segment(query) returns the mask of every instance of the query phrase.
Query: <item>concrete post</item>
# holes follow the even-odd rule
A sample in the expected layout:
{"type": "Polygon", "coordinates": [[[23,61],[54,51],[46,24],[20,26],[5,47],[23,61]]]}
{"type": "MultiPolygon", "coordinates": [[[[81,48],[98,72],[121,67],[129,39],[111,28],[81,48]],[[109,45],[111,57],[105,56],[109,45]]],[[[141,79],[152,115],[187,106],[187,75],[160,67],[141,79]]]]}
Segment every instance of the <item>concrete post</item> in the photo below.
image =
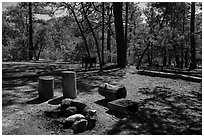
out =
{"type": "Polygon", "coordinates": [[[39,93],[39,98],[44,100],[53,98],[54,82],[54,77],[48,76],[42,76],[40,77],[39,78],[39,85],[38,89],[39,93]]]}
{"type": "Polygon", "coordinates": [[[76,73],[73,71],[63,71],[62,74],[62,80],[63,96],[65,98],[73,98],[71,99],[77,98],[77,94],[76,83],[76,73]]]}

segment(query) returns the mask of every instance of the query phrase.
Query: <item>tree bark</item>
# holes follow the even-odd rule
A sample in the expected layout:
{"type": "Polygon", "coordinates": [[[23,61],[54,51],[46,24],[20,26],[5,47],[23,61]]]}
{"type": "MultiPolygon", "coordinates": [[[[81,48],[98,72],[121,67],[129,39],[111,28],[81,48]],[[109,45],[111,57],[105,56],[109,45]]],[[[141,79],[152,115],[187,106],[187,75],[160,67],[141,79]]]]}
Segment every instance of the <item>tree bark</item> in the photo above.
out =
{"type": "Polygon", "coordinates": [[[167,58],[166,53],[167,55],[166,48],[167,47],[163,47],[163,67],[166,66],[167,58]]]}
{"type": "Polygon", "coordinates": [[[97,49],[98,56],[99,60],[100,68],[101,72],[103,70],[102,65],[100,54],[99,46],[95,33],[89,20],[86,14],[86,12],[84,8],[83,2],[81,2],[82,8],[84,15],[84,16],[87,21],[89,27],[93,35],[97,49]]]}
{"type": "Polygon", "coordinates": [[[105,29],[104,22],[104,16],[105,12],[104,7],[104,2],[102,2],[102,11],[103,9],[102,14],[102,54],[101,52],[102,58],[102,66],[104,66],[104,27],[105,29]]]}
{"type": "Polygon", "coordinates": [[[185,50],[185,67],[187,68],[189,64],[188,63],[188,55],[189,51],[187,47],[185,50]]]}
{"type": "Polygon", "coordinates": [[[40,44],[40,46],[37,56],[37,58],[35,59],[39,60],[40,54],[43,50],[43,46],[41,42],[40,44]]]}
{"type": "Polygon", "coordinates": [[[37,59],[37,57],[33,44],[33,26],[32,28],[33,24],[32,15],[33,17],[32,12],[32,4],[33,3],[29,2],[29,60],[32,60],[34,55],[35,59],[37,59]]]}
{"type": "Polygon", "coordinates": [[[85,37],[79,22],[76,15],[74,10],[73,9],[72,10],[70,6],[70,8],[71,10],[73,15],[74,15],[75,20],[81,33],[83,39],[85,43],[86,50],[87,50],[88,56],[90,59],[90,52],[88,46],[88,44],[85,37]]]}
{"type": "Polygon", "coordinates": [[[171,50],[168,50],[168,65],[171,66],[171,62],[172,54],[171,56],[172,52],[171,50]]]}
{"type": "Polygon", "coordinates": [[[136,69],[139,69],[140,66],[143,58],[146,52],[151,44],[152,43],[148,41],[147,45],[139,59],[137,64],[136,69]]]}
{"type": "Polygon", "coordinates": [[[111,54],[111,32],[110,34],[111,30],[111,24],[112,12],[112,8],[110,8],[109,10],[108,8],[108,13],[107,13],[109,17],[108,19],[108,23],[107,36],[107,50],[109,50],[111,54]]]}
{"type": "Polygon", "coordinates": [[[121,2],[113,2],[113,8],[114,20],[116,36],[117,50],[117,65],[118,67],[122,67],[122,68],[126,67],[127,63],[127,47],[125,43],[124,34],[122,15],[122,9],[123,3],[121,2]]]}
{"type": "Polygon", "coordinates": [[[190,69],[196,69],[197,65],[196,67],[196,56],[195,41],[195,2],[192,2],[191,5],[191,15],[190,28],[190,32],[191,36],[190,34],[191,48],[191,60],[190,69]]]}
{"type": "Polygon", "coordinates": [[[29,60],[32,60],[33,58],[32,49],[33,51],[33,37],[32,22],[32,4],[33,3],[29,2],[29,60]]]}
{"type": "MultiPolygon", "coordinates": [[[[184,51],[185,43],[185,39],[183,39],[181,45],[181,66],[179,67],[183,68],[184,62],[184,51]]],[[[185,34],[185,8],[183,11],[183,27],[182,29],[183,33],[183,37],[185,34]]]]}
{"type": "Polygon", "coordinates": [[[179,54],[179,50],[178,46],[180,45],[176,44],[173,44],[173,48],[175,55],[176,67],[180,68],[178,67],[180,67],[179,54]]]}
{"type": "Polygon", "coordinates": [[[148,49],[147,56],[148,62],[150,67],[151,65],[152,67],[152,58],[151,55],[152,57],[151,50],[153,49],[150,49],[151,45],[148,49]]]}
{"type": "Polygon", "coordinates": [[[128,23],[128,6],[129,4],[130,3],[126,2],[126,15],[125,28],[125,44],[127,48],[128,40],[127,42],[127,37],[128,23]]]}

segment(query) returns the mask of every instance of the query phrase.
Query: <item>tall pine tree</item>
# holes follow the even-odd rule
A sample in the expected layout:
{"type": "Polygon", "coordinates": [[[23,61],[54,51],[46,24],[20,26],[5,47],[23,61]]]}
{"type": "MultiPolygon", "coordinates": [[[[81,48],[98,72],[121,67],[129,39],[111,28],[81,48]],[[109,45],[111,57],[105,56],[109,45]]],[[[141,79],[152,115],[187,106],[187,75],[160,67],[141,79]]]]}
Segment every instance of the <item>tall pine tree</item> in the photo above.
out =
{"type": "Polygon", "coordinates": [[[125,44],[124,31],[123,24],[122,13],[122,9],[123,3],[121,2],[114,2],[113,4],[113,8],[114,20],[116,36],[117,50],[117,65],[118,67],[122,67],[122,68],[126,67],[127,63],[127,45],[125,44]]]}

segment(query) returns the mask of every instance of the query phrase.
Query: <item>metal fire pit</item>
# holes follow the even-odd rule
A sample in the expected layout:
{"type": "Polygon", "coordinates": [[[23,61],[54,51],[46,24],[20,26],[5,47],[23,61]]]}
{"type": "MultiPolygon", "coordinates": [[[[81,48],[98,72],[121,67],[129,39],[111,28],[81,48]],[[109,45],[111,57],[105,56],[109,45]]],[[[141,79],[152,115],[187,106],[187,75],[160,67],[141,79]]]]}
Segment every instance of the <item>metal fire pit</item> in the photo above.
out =
{"type": "Polygon", "coordinates": [[[109,110],[111,110],[115,112],[117,112],[121,114],[125,114],[136,113],[134,112],[138,111],[138,103],[130,100],[124,99],[118,99],[110,102],[108,102],[108,106],[109,110]]]}

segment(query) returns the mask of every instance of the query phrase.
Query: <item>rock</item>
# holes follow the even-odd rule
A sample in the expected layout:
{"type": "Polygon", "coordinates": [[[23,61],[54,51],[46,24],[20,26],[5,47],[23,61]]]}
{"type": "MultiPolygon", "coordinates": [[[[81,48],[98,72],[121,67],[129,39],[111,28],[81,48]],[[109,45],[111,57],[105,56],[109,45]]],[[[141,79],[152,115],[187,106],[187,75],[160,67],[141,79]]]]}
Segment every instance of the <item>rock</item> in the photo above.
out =
{"type": "Polygon", "coordinates": [[[85,119],[81,119],[81,120],[74,122],[73,126],[72,124],[72,129],[73,129],[75,133],[76,131],[76,133],[85,131],[87,129],[88,121],[85,119]]]}
{"type": "Polygon", "coordinates": [[[72,99],[66,98],[63,100],[62,99],[61,107],[61,111],[64,112],[65,112],[67,108],[71,106],[72,99]]]}
{"type": "Polygon", "coordinates": [[[83,109],[82,114],[86,116],[87,115],[94,116],[96,114],[96,110],[93,109],[87,106],[83,109]]]}
{"type": "Polygon", "coordinates": [[[52,118],[56,118],[60,116],[61,112],[59,109],[55,109],[53,110],[49,111],[45,111],[44,110],[45,116],[52,118]]]}
{"type": "Polygon", "coordinates": [[[97,119],[96,115],[92,116],[90,116],[86,118],[88,121],[87,129],[91,130],[92,129],[95,127],[97,119]]]}
{"type": "Polygon", "coordinates": [[[71,103],[71,106],[75,106],[77,108],[78,112],[78,113],[82,113],[84,109],[87,105],[84,103],[78,100],[74,99],[73,99],[71,103]]]}
{"type": "Polygon", "coordinates": [[[83,111],[83,113],[82,113],[86,118],[86,119],[88,122],[87,129],[91,130],[92,129],[95,127],[97,119],[96,110],[93,109],[87,106],[83,111]]]}
{"type": "Polygon", "coordinates": [[[68,128],[72,126],[72,124],[76,121],[78,121],[82,119],[86,119],[85,118],[82,114],[75,114],[71,116],[70,116],[67,118],[66,119],[64,123],[64,128],[68,128]]]}
{"type": "Polygon", "coordinates": [[[63,123],[63,128],[67,129],[71,127],[74,122],[74,120],[70,119],[72,120],[65,120],[64,125],[63,123]]]}
{"type": "Polygon", "coordinates": [[[69,120],[76,122],[74,121],[86,118],[81,114],[75,114],[73,115],[68,117],[65,121],[71,121],[69,120]]]}
{"type": "Polygon", "coordinates": [[[73,106],[77,108],[78,113],[82,113],[83,109],[87,106],[86,104],[76,99],[71,99],[67,98],[63,100],[61,104],[61,111],[64,112],[65,112],[68,107],[73,106]]]}
{"type": "Polygon", "coordinates": [[[73,100],[69,98],[65,98],[64,100],[63,98],[61,105],[65,105],[70,106],[72,101],[73,100]]]}
{"type": "Polygon", "coordinates": [[[67,108],[65,114],[66,116],[70,116],[76,114],[77,112],[77,108],[73,106],[71,106],[67,108]]]}

